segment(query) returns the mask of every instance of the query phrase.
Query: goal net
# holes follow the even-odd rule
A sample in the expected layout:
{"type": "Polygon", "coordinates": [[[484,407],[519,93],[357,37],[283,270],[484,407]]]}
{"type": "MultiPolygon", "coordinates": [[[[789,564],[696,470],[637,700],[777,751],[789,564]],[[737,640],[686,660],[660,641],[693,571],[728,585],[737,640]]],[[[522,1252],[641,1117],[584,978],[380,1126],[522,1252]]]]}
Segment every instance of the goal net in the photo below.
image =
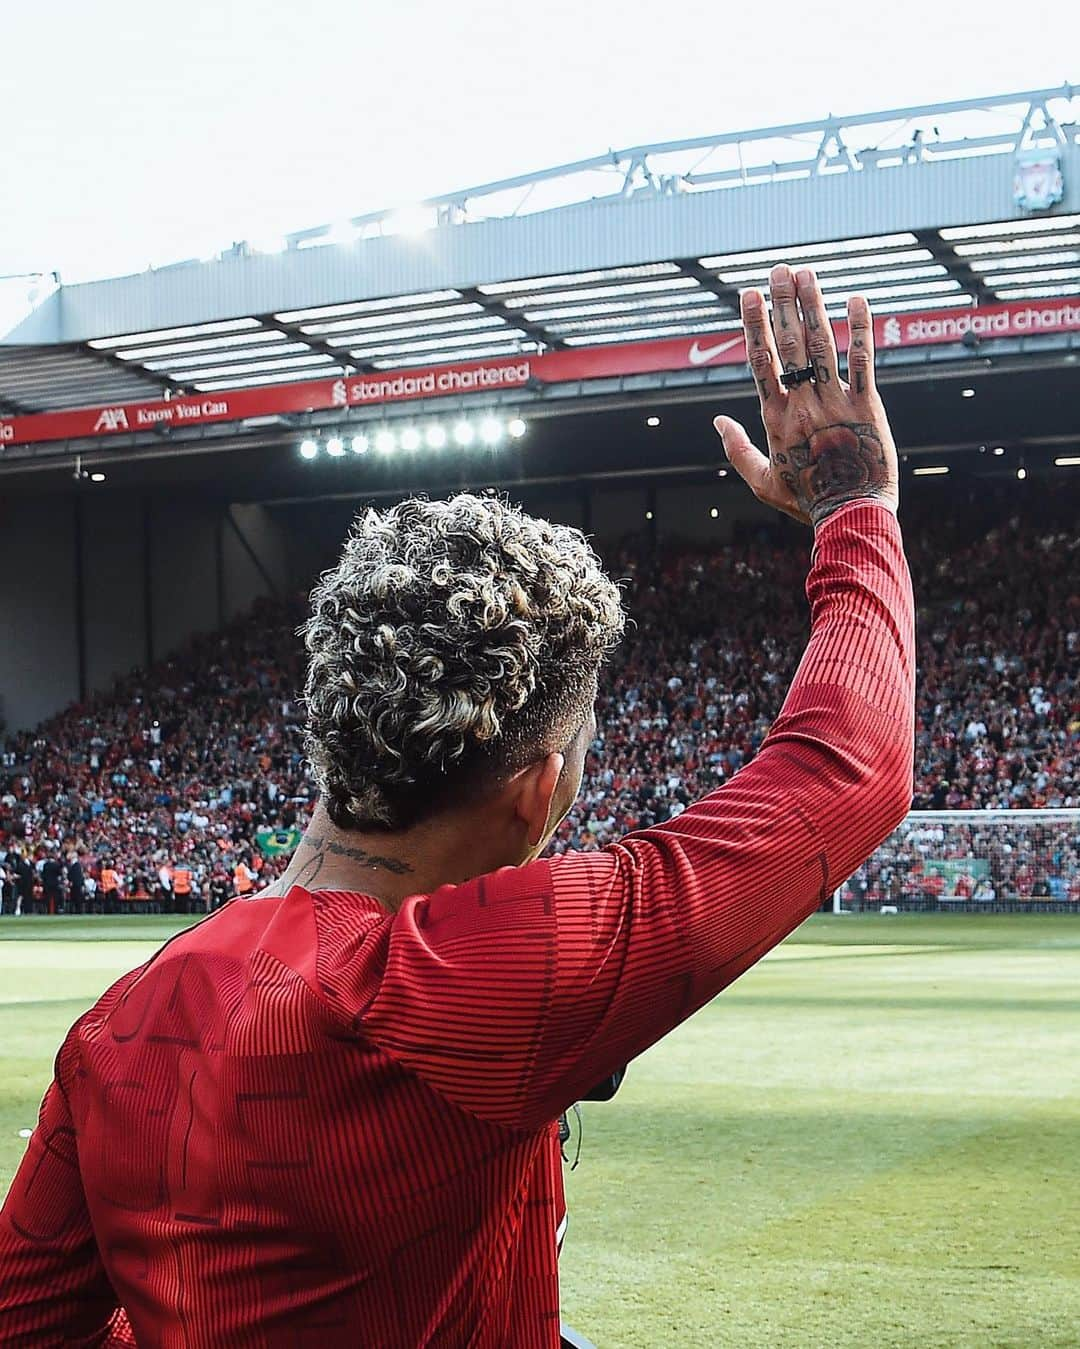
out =
{"type": "Polygon", "coordinates": [[[913,811],[899,828],[833,897],[834,912],[909,910],[936,911],[1080,911],[1080,810],[913,811]]]}

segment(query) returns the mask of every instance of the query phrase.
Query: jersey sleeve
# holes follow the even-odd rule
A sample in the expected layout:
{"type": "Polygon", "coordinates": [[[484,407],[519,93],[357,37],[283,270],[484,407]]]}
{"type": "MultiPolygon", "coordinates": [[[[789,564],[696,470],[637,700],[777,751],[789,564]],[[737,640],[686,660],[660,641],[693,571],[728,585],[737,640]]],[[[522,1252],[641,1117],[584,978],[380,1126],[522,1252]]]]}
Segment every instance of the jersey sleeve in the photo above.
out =
{"type": "Polygon", "coordinates": [[[39,1349],[89,1349],[127,1342],[114,1334],[114,1324],[121,1318],[116,1297],[101,1261],[88,1212],[78,1164],[75,1129],[59,1076],[50,1086],[43,1100],[38,1123],[0,1214],[0,1344],[39,1349]]]}
{"type": "Polygon", "coordinates": [[[43,1099],[38,1122],[0,1212],[0,1346],[40,1349],[125,1349],[136,1344],[129,1323],[103,1266],[87,1205],[78,1155],[79,1084],[83,1076],[80,1055],[80,1034],[88,1022],[106,1015],[146,966],[139,966],[122,976],[70,1030],[56,1057],[54,1077],[43,1099]]]}
{"type": "Polygon", "coordinates": [[[712,999],[793,930],[857,868],[904,818],[911,800],[914,722],[914,608],[897,518],[884,506],[861,501],[844,507],[819,526],[808,584],[812,635],[786,700],[757,757],[726,784],[667,823],[629,836],[597,852],[573,854],[505,870],[407,902],[390,923],[382,979],[357,1028],[463,1108],[511,1128],[537,1128],[712,999]]]}

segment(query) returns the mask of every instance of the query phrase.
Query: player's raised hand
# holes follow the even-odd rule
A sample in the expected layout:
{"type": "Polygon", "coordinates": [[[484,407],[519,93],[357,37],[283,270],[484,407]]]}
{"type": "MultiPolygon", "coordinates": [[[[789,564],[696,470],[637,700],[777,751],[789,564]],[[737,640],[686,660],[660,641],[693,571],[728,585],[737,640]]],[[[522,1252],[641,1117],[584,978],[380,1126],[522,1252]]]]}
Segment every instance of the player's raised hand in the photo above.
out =
{"type": "Polygon", "coordinates": [[[873,324],[868,300],[854,295],[847,304],[850,333],[847,383],[840,378],[835,340],[816,275],[811,269],[778,265],[771,271],[772,322],[762,293],[752,289],[742,294],[741,309],[748,357],[757,387],[768,444],[768,455],[755,448],[742,424],[727,416],[718,416],[714,422],[731,463],[761,501],[815,526],[844,503],[868,497],[896,507],[898,503],[897,450],[875,382],[873,324]],[[799,382],[785,386],[781,377],[807,371],[799,382]]]}

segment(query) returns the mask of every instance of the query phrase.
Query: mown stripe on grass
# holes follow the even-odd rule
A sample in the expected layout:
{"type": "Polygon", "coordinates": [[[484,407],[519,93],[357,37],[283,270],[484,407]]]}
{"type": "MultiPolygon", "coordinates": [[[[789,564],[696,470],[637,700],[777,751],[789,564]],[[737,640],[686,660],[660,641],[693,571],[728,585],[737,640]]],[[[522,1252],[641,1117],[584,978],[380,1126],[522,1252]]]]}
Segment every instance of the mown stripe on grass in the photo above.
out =
{"type": "Polygon", "coordinates": [[[74,1009],[73,1021],[87,1010],[87,998],[81,997],[62,996],[55,998],[32,998],[0,997],[0,1015],[13,1010],[23,1011],[33,1009],[55,1009],[68,1006],[74,1009]]]}

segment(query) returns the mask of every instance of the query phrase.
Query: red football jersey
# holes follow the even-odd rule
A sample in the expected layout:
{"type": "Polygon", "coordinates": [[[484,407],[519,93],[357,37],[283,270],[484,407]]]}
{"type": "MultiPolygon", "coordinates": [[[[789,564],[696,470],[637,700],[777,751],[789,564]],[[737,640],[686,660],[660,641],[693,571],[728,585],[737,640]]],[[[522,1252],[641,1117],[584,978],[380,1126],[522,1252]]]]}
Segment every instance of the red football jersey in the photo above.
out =
{"type": "Polygon", "coordinates": [[[819,529],[810,580],[812,638],[781,714],[757,757],[728,783],[672,820],[596,852],[540,861],[411,898],[393,915],[364,894],[294,889],[286,896],[236,899],[117,982],[67,1035],[30,1146],[0,1215],[0,1343],[38,1348],[130,1342],[167,1349],[267,1346],[548,1349],[558,1344],[557,1235],[565,1218],[555,1120],[566,1107],[717,995],[820,905],[905,815],[910,800],[913,735],[913,603],[896,520],[885,507],[861,502],[841,509],[819,529]]]}

